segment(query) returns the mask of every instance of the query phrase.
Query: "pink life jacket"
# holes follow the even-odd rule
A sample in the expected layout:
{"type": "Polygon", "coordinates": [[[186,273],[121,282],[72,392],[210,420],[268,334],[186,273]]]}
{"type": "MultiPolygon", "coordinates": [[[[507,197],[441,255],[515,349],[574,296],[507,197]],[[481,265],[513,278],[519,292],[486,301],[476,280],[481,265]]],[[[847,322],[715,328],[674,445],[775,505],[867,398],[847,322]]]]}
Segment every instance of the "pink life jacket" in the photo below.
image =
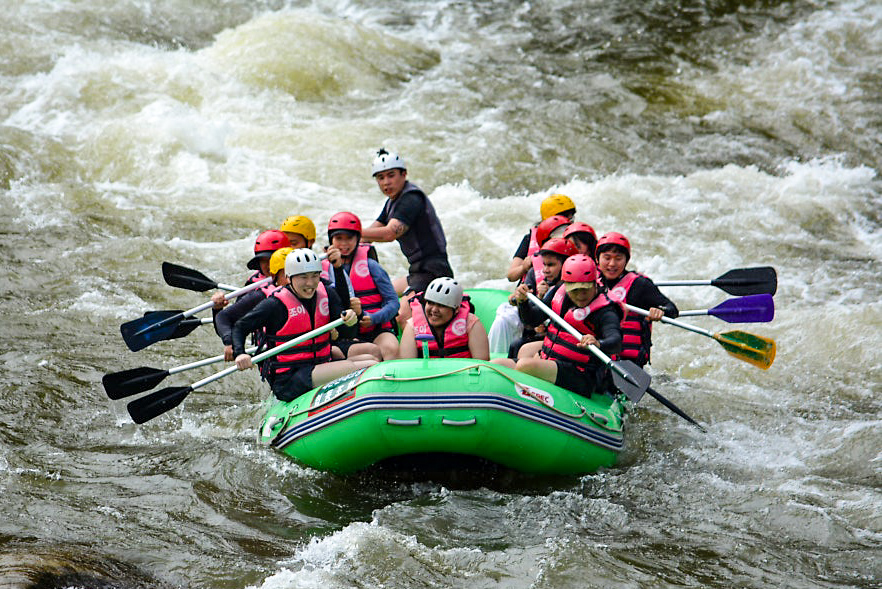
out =
{"type": "MultiPolygon", "coordinates": [[[[289,287],[278,288],[271,296],[278,298],[285,305],[288,312],[288,318],[285,324],[273,335],[266,334],[266,340],[269,346],[274,347],[329,323],[329,299],[324,284],[320,283],[316,293],[315,316],[311,317],[303,304],[289,287]]],[[[268,371],[272,374],[279,374],[300,366],[320,364],[331,360],[331,352],[330,333],[326,333],[297,345],[267,360],[270,365],[268,371]]]]}
{"type": "MultiPolygon", "coordinates": [[[[547,359],[567,361],[575,364],[578,369],[584,371],[585,365],[595,361],[593,354],[586,348],[578,346],[579,341],[567,331],[559,327],[556,322],[552,321],[548,324],[546,335],[540,351],[540,357],[547,359]]],[[[607,298],[604,293],[598,294],[586,308],[571,306],[565,314],[561,314],[564,303],[567,298],[565,283],[561,283],[554,295],[550,306],[554,312],[561,316],[566,322],[574,327],[581,333],[597,336],[596,326],[589,321],[590,315],[604,307],[616,304],[607,298]]]]}
{"type": "MultiPolygon", "coordinates": [[[[438,341],[434,337],[428,342],[429,358],[453,357],[472,358],[469,347],[468,320],[471,307],[467,296],[464,296],[460,306],[449,323],[447,324],[443,333],[443,348],[439,349],[438,341]]],[[[423,305],[420,301],[420,295],[410,299],[414,335],[427,334],[434,335],[426,318],[423,305]]],[[[422,358],[422,348],[417,341],[417,357],[422,358]]]]}
{"type": "Polygon", "coordinates": [[[537,284],[541,280],[544,263],[540,254],[539,256],[540,245],[537,240],[537,234],[538,224],[530,230],[530,238],[527,255],[531,262],[534,273],[534,276],[537,284]]]}
{"type": "MultiPolygon", "coordinates": [[[[641,366],[645,365],[649,360],[650,352],[652,323],[642,316],[625,309],[625,315],[621,323],[623,338],[622,350],[618,357],[632,361],[641,366]]],[[[610,299],[623,305],[627,302],[627,296],[636,279],[642,275],[628,270],[613,288],[607,290],[607,295],[610,299]]]]}
{"type": "MultiPolygon", "coordinates": [[[[372,246],[367,243],[360,243],[355,252],[350,266],[349,277],[355,296],[359,298],[363,312],[375,312],[383,308],[383,299],[370,273],[368,253],[372,246]]],[[[372,334],[381,329],[390,329],[394,328],[390,320],[381,325],[373,325],[369,327],[359,327],[359,335],[372,334]]]]}

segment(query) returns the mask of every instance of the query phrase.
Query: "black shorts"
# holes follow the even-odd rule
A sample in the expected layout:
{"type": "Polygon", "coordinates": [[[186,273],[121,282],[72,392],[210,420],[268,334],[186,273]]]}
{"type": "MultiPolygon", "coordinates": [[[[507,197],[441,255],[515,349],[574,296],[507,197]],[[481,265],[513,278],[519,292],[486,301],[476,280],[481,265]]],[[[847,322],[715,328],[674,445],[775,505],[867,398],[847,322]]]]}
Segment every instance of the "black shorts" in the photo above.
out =
{"type": "Polygon", "coordinates": [[[590,397],[592,393],[599,392],[602,375],[602,371],[593,366],[586,367],[584,371],[579,368],[574,364],[569,362],[558,360],[553,360],[557,365],[557,375],[554,384],[583,396],[590,397]]]}
{"type": "Polygon", "coordinates": [[[278,374],[274,378],[271,387],[276,398],[285,402],[293,400],[313,388],[312,373],[314,366],[308,365],[278,374]]]}
{"type": "Polygon", "coordinates": [[[435,257],[421,260],[410,265],[407,278],[408,286],[416,292],[424,292],[431,281],[439,277],[453,277],[453,272],[446,256],[442,257],[435,257]]]}

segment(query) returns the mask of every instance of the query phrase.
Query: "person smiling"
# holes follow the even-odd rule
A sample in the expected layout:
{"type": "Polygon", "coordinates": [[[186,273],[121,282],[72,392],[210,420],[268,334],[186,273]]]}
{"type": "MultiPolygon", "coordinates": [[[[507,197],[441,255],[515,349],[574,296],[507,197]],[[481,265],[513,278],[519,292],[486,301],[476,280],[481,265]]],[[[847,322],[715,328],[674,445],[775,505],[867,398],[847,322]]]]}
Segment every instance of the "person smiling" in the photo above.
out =
{"type": "MultiPolygon", "coordinates": [[[[259,329],[265,329],[265,341],[270,348],[280,345],[312,330],[328,324],[334,317],[342,316],[347,327],[354,327],[357,321],[356,313],[350,309],[344,310],[338,294],[320,279],[321,262],[314,252],[308,249],[296,249],[287,254],[284,269],[290,283],[277,290],[234,324],[232,331],[232,343],[236,366],[242,371],[252,367],[251,356],[245,353],[245,340],[248,334],[259,329]]],[[[275,396],[281,401],[290,401],[313,388],[363,367],[373,365],[377,360],[352,361],[348,360],[331,361],[331,334],[325,333],[291,348],[269,359],[263,372],[275,396]]]]}
{"type": "Polygon", "coordinates": [[[634,362],[641,367],[650,362],[651,334],[651,322],[659,321],[663,317],[678,318],[679,312],[675,304],[668,299],[648,277],[625,269],[630,258],[631,248],[629,240],[621,233],[610,232],[601,236],[597,241],[596,252],[597,263],[600,273],[599,283],[610,299],[620,303],[626,303],[650,312],[646,317],[627,311],[621,325],[623,333],[623,347],[620,357],[634,362]]]}
{"type": "MultiPolygon", "coordinates": [[[[329,247],[326,251],[328,258],[323,264],[323,274],[328,273],[330,284],[335,284],[336,280],[329,267],[341,267],[353,291],[349,306],[359,315],[359,328],[356,340],[349,341],[358,347],[364,347],[358,342],[375,344],[379,349],[383,360],[395,359],[398,352],[397,330],[394,321],[399,309],[399,301],[388,275],[375,258],[376,253],[371,245],[360,242],[362,227],[360,219],[352,212],[339,212],[331,217],[328,224],[329,247]]],[[[343,350],[344,342],[338,340],[337,345],[343,350]]]]}
{"type": "MultiPolygon", "coordinates": [[[[536,356],[518,359],[516,369],[585,396],[604,391],[608,387],[606,366],[586,348],[590,345],[595,345],[608,355],[619,353],[623,337],[620,326],[623,313],[621,306],[607,298],[605,294],[599,292],[596,281],[598,273],[593,259],[581,253],[567,258],[562,267],[562,280],[547,293],[543,301],[557,314],[584,335],[578,340],[553,322],[549,324],[540,352],[536,356]]],[[[531,306],[529,313],[535,315],[535,322],[540,321],[545,312],[528,302],[531,306]]],[[[526,293],[515,291],[519,302],[526,300],[526,293]]]]}
{"type": "Polygon", "coordinates": [[[402,334],[399,353],[399,358],[412,358],[423,357],[422,347],[416,341],[416,335],[431,335],[432,339],[428,342],[429,356],[433,358],[452,357],[462,357],[489,360],[489,344],[486,331],[477,316],[471,312],[470,304],[464,295],[462,286],[452,278],[442,277],[432,281],[422,296],[413,297],[410,302],[412,317],[406,323],[402,334]]]}

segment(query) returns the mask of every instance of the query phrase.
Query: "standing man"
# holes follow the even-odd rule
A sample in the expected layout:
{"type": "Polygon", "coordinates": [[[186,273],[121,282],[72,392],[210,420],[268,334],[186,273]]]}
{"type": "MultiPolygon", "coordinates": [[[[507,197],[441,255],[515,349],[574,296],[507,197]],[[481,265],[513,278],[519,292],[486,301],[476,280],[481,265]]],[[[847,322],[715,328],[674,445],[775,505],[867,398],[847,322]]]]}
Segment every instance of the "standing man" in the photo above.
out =
{"type": "MultiPolygon", "coordinates": [[[[410,291],[423,292],[432,280],[439,277],[454,277],[446,252],[446,240],[443,229],[432,204],[421,189],[407,180],[407,170],[404,160],[396,154],[381,148],[373,162],[372,173],[380,189],[387,197],[383,210],[374,222],[362,232],[361,239],[366,242],[389,242],[397,240],[410,265],[408,275],[394,279],[393,284],[399,296],[410,291]]],[[[406,302],[402,302],[402,310],[410,308],[406,302]]]]}

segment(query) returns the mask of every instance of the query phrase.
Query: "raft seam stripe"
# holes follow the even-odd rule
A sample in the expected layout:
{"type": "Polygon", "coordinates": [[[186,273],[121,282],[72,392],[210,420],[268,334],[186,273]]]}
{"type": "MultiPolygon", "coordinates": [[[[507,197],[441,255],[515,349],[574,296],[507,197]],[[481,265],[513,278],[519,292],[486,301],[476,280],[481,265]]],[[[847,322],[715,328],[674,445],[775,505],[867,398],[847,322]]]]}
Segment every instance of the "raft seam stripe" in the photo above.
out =
{"type": "Polygon", "coordinates": [[[506,397],[491,395],[464,394],[460,395],[446,395],[429,399],[423,396],[404,396],[397,394],[393,396],[383,395],[368,395],[324,413],[316,418],[307,420],[276,437],[271,444],[274,448],[281,449],[293,442],[332,424],[365,411],[402,408],[417,409],[496,409],[540,423],[544,423],[556,429],[614,450],[620,450],[624,444],[623,436],[612,436],[581,423],[568,421],[541,409],[529,406],[506,397]]]}

